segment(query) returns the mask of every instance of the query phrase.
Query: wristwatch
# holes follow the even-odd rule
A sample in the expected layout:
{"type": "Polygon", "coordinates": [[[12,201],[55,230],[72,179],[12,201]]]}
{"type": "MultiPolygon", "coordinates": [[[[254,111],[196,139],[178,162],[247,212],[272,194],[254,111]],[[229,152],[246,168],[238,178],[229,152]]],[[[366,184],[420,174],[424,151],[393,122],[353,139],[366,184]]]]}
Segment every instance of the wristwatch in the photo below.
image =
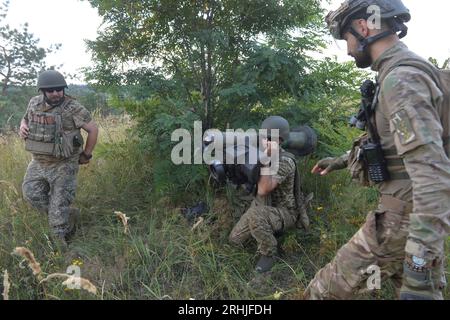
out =
{"type": "Polygon", "coordinates": [[[84,151],[80,154],[83,154],[86,159],[89,160],[93,157],[92,153],[91,155],[87,155],[84,151]]]}

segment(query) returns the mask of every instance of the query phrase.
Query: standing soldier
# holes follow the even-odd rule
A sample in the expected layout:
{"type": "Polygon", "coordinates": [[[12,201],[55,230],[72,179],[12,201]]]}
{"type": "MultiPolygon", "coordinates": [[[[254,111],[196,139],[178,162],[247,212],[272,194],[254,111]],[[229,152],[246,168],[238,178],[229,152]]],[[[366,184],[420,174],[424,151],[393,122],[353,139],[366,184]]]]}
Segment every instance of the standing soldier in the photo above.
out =
{"type": "Polygon", "coordinates": [[[256,240],[260,257],[255,270],[262,273],[269,271],[273,267],[277,250],[277,240],[275,236],[297,225],[308,228],[309,222],[305,207],[303,196],[300,190],[300,180],[296,165],[295,157],[281,148],[280,144],[289,140],[290,130],[287,120],[278,116],[268,117],[262,124],[260,128],[268,130],[268,137],[262,141],[265,145],[265,152],[269,157],[278,153],[279,164],[278,171],[270,175],[261,175],[257,185],[257,194],[250,207],[234,227],[229,237],[230,242],[236,245],[243,245],[252,238],[256,240]],[[279,130],[280,141],[270,140],[270,133],[272,129],[279,130]]]}
{"type": "Polygon", "coordinates": [[[92,153],[97,141],[98,129],[89,112],[73,98],[65,94],[66,82],[62,74],[53,70],[43,71],[39,76],[37,87],[41,91],[41,95],[31,98],[27,110],[21,122],[19,135],[26,140],[26,150],[32,153],[33,158],[27,169],[22,188],[24,197],[36,209],[47,214],[53,235],[64,244],[70,235],[74,232],[75,220],[79,213],[78,209],[70,207],[75,198],[76,180],[80,164],[87,164],[92,157],[92,153]],[[83,138],[80,132],[80,127],[88,133],[86,144],[83,151],[83,138]]]}
{"type": "Polygon", "coordinates": [[[347,299],[368,288],[366,283],[374,270],[378,269],[382,280],[390,278],[394,281],[399,299],[441,299],[445,281],[443,274],[444,244],[449,232],[450,188],[449,131],[449,111],[442,108],[444,101],[449,101],[443,90],[445,84],[437,79],[438,70],[409,50],[399,39],[406,35],[407,29],[404,23],[410,21],[410,13],[400,0],[350,0],[343,3],[339,9],[329,14],[326,19],[333,37],[347,41],[348,54],[354,58],[358,67],[363,68],[371,66],[378,74],[378,84],[373,88],[374,98],[365,108],[367,134],[357,142],[349,156],[319,162],[313,169],[313,173],[326,174],[332,170],[342,168],[347,164],[353,173],[360,172],[361,176],[370,176],[370,180],[376,183],[381,196],[377,209],[369,213],[363,226],[337,253],[333,261],[319,271],[306,290],[305,297],[311,299],[347,299]],[[358,149],[362,151],[363,161],[359,160],[358,149]]]}

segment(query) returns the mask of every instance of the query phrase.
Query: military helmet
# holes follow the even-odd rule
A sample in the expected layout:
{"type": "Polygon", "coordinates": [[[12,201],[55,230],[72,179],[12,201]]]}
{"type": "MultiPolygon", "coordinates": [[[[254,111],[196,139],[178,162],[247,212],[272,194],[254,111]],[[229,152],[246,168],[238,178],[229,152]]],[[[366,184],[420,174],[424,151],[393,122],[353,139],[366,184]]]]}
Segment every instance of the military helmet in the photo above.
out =
{"type": "Polygon", "coordinates": [[[343,40],[343,34],[348,30],[346,30],[351,21],[358,18],[368,18],[371,14],[367,10],[369,7],[374,5],[380,8],[381,19],[394,19],[401,23],[408,22],[411,18],[409,11],[404,5],[401,0],[347,0],[335,11],[331,11],[326,18],[326,22],[331,33],[335,39],[343,40]]]}
{"type": "MultiPolygon", "coordinates": [[[[290,127],[288,121],[282,117],[278,116],[271,116],[267,118],[266,118],[261,125],[261,129],[268,129],[266,130],[274,129],[278,129],[279,131],[279,135],[285,142],[288,141],[290,133],[290,127]]],[[[270,134],[270,131],[267,133],[270,134]]]]}
{"type": "Polygon", "coordinates": [[[55,70],[48,70],[41,73],[38,78],[37,84],[38,90],[44,89],[47,88],[56,88],[67,87],[67,84],[62,74],[55,70]]]}

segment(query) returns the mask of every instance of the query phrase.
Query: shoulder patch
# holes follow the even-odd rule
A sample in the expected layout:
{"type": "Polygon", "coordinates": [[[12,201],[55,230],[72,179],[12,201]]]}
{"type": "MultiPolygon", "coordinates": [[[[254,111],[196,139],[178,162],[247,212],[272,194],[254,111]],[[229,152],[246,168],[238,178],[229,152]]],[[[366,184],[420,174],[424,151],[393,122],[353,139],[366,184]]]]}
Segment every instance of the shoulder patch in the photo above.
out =
{"type": "Polygon", "coordinates": [[[404,145],[412,142],[416,139],[416,135],[414,131],[413,127],[406,111],[405,110],[401,110],[395,113],[394,113],[391,119],[392,125],[395,129],[395,133],[396,133],[399,139],[400,143],[404,145]]]}

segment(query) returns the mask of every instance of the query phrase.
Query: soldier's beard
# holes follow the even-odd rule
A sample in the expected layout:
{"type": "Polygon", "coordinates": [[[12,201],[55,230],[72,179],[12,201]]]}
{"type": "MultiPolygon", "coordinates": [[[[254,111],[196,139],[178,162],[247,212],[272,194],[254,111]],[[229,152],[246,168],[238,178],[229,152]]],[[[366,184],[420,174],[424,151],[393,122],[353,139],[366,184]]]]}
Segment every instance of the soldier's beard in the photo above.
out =
{"type": "Polygon", "coordinates": [[[362,68],[363,69],[371,66],[373,62],[372,59],[371,55],[369,53],[367,48],[362,52],[358,52],[355,54],[353,56],[355,60],[355,62],[358,68],[362,68]]]}
{"type": "Polygon", "coordinates": [[[64,94],[61,98],[55,98],[51,99],[46,96],[48,95],[45,95],[45,100],[50,106],[55,107],[56,107],[62,104],[65,98],[64,94]]]}

